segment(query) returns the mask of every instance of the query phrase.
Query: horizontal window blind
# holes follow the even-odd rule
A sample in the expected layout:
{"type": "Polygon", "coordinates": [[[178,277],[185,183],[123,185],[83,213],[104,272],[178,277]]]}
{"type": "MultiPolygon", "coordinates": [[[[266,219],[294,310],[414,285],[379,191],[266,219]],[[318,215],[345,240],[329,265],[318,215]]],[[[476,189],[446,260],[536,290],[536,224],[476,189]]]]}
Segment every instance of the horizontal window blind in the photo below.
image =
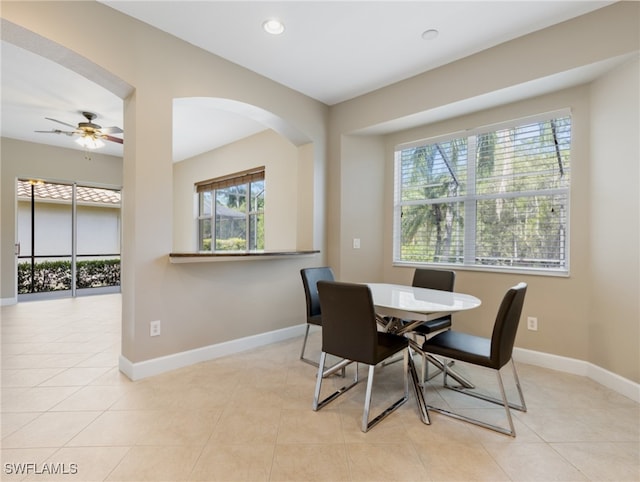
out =
{"type": "Polygon", "coordinates": [[[399,262],[467,265],[568,271],[568,242],[571,128],[570,114],[562,113],[471,131],[464,136],[423,142],[398,147],[396,151],[396,178],[394,220],[394,261],[399,262]]]}
{"type": "Polygon", "coordinates": [[[400,151],[401,175],[400,183],[402,187],[401,194],[403,201],[430,199],[439,199],[444,197],[457,196],[463,194],[466,183],[466,162],[467,154],[466,139],[455,139],[448,142],[430,144],[400,151]]]}
{"type": "Polygon", "coordinates": [[[476,190],[478,194],[501,194],[509,192],[517,192],[536,191],[568,187],[568,176],[563,175],[568,167],[568,161],[570,146],[570,134],[568,118],[563,118],[492,131],[478,135],[476,160],[477,166],[477,175],[476,190]]]}
{"type": "Polygon", "coordinates": [[[217,190],[242,184],[247,184],[253,182],[260,181],[265,179],[265,166],[255,168],[219,177],[195,183],[196,192],[201,193],[201,192],[217,190]]]}

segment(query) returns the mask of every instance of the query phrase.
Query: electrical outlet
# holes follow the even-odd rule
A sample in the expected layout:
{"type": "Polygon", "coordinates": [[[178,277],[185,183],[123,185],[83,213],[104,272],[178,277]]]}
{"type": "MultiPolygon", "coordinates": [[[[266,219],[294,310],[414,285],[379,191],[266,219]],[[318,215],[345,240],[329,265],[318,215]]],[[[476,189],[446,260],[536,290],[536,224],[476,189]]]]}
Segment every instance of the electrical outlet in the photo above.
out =
{"type": "Polygon", "coordinates": [[[360,249],[360,238],[354,238],[353,241],[353,249],[360,249]]]}
{"type": "Polygon", "coordinates": [[[161,324],[160,320],[150,321],[150,335],[151,337],[155,336],[159,336],[161,333],[161,324]]]}
{"type": "Polygon", "coordinates": [[[535,331],[539,330],[538,329],[538,321],[536,317],[528,317],[527,320],[527,326],[528,330],[535,331]]]}

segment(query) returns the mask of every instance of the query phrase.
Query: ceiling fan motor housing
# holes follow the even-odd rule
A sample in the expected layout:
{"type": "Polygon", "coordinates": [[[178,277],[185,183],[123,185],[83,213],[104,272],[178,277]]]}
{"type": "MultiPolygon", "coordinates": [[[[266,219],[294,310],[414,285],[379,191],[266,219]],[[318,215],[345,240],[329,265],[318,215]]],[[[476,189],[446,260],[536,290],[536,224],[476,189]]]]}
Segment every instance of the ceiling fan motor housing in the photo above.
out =
{"type": "Polygon", "coordinates": [[[100,130],[101,126],[90,122],[81,122],[78,124],[78,128],[84,131],[88,131],[91,132],[96,130],[100,130]]]}
{"type": "Polygon", "coordinates": [[[82,114],[87,120],[89,122],[80,122],[77,127],[85,131],[92,132],[101,129],[101,126],[90,122],[98,116],[94,113],[86,111],[83,111],[82,114]]]}

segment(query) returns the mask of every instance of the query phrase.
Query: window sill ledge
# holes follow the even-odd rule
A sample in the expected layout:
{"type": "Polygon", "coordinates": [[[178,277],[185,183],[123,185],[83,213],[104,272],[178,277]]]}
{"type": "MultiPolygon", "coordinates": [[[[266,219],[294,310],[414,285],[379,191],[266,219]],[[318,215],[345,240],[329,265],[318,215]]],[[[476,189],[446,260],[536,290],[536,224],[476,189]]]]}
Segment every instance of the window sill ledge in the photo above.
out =
{"type": "Polygon", "coordinates": [[[259,251],[251,252],[247,251],[233,252],[218,252],[214,253],[208,252],[180,253],[169,253],[169,259],[170,263],[190,263],[213,262],[241,261],[254,260],[276,259],[289,258],[303,256],[312,256],[321,252],[317,250],[305,250],[301,251],[275,251],[271,252],[259,251]]]}

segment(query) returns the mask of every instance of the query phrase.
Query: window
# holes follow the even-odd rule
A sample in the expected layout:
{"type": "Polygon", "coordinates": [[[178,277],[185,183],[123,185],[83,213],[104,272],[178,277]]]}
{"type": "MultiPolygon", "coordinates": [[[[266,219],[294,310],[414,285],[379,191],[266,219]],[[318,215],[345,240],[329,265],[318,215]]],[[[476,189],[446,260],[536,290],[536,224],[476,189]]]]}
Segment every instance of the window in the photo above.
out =
{"type": "Polygon", "coordinates": [[[452,265],[502,270],[519,270],[568,273],[568,254],[571,118],[568,112],[557,113],[467,132],[463,136],[450,136],[396,147],[395,155],[394,256],[394,263],[452,265]]]}
{"type": "Polygon", "coordinates": [[[263,166],[254,169],[197,183],[195,187],[198,194],[198,250],[203,251],[252,251],[264,249],[264,210],[265,188],[265,170],[263,166]]]}

